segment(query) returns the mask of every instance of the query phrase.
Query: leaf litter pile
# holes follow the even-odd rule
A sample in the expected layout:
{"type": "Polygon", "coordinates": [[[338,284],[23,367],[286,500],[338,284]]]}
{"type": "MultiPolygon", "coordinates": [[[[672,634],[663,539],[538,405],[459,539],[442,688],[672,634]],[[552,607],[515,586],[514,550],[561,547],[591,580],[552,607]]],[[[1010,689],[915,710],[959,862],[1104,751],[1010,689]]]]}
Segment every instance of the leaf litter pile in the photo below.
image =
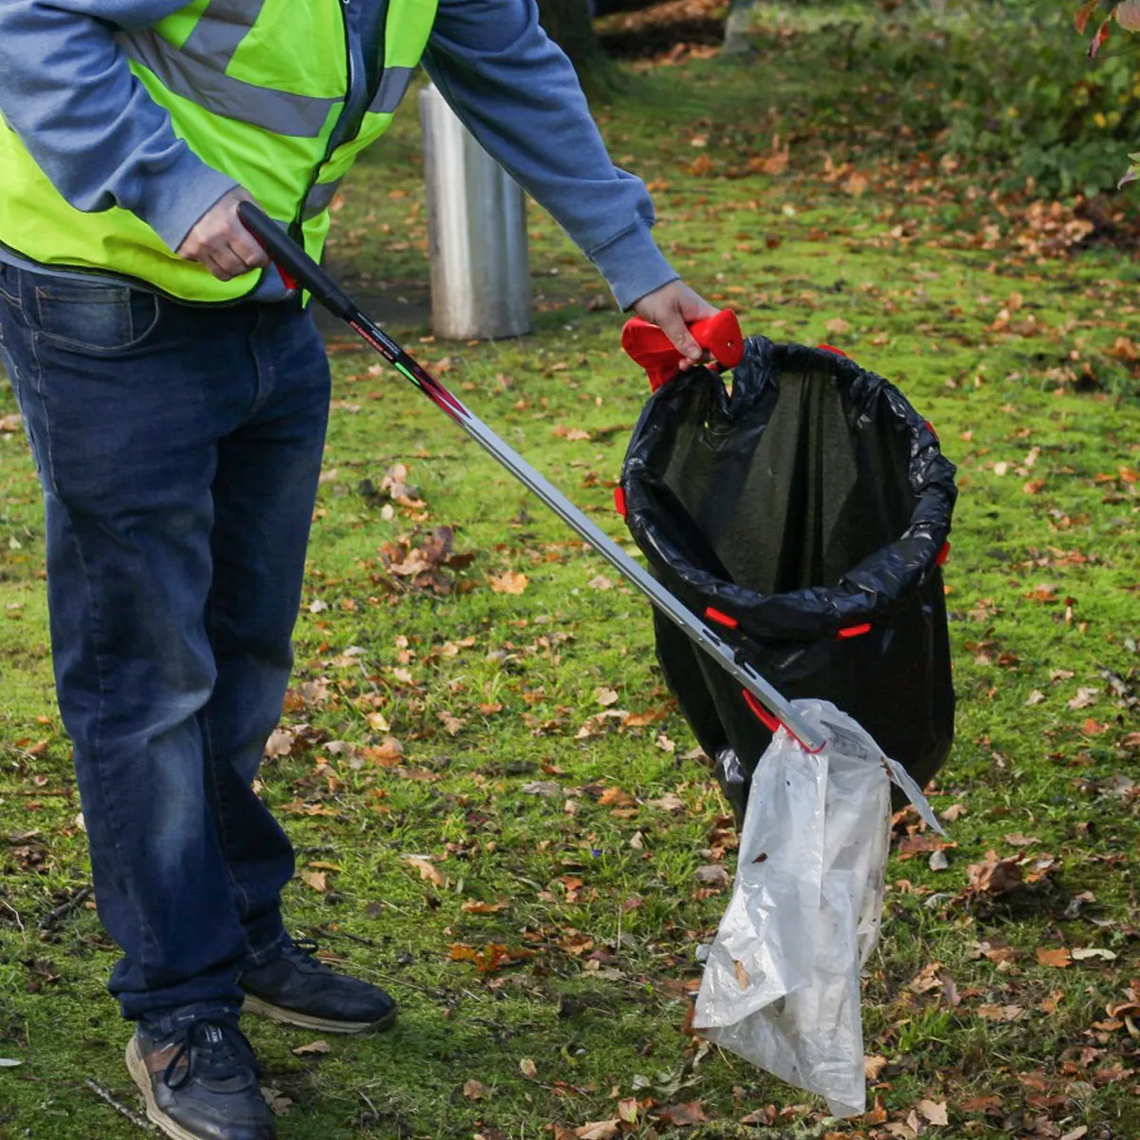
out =
{"type": "MultiPolygon", "coordinates": [[[[1134,268],[1080,205],[996,197],[941,156],[887,148],[825,152],[807,120],[788,131],[774,71],[697,61],[664,65],[672,92],[706,109],[681,126],[652,101],[618,101],[601,115],[614,155],[653,184],[665,252],[693,284],[738,309],[747,330],[812,344],[827,339],[899,384],[937,427],[962,488],[946,575],[960,712],[954,756],[928,793],[949,837],[930,835],[912,811],[896,816],[881,948],[866,968],[865,1060],[872,1110],[840,1125],[807,1098],[693,1036],[687,1021],[700,976],[699,947],[710,940],[731,892],[737,839],[727,806],[654,666],[649,614],[627,586],[420,398],[356,348],[333,342],[336,391],[290,689],[257,786],[296,842],[299,870],[285,897],[292,930],[317,940],[324,961],[386,985],[404,1005],[399,1025],[379,1037],[320,1039],[248,1019],[284,1138],[736,1137],[740,1136],[1122,1138],[1140,1135],[1140,723],[1139,404],[1134,268]]],[[[119,1059],[126,1030],[102,987],[116,954],[95,920],[81,811],[50,687],[39,496],[11,394],[0,394],[0,1134],[125,1140],[138,1132],[88,1081],[133,1113],[139,1106],[119,1059]]],[[[595,277],[543,214],[530,215],[537,334],[518,342],[441,346],[422,327],[392,327],[505,437],[623,542],[611,490],[646,387],[617,351],[618,320],[595,277]]],[[[332,256],[392,295],[422,287],[423,209],[398,163],[375,158],[353,176],[337,206],[332,256]]],[[[415,152],[415,117],[393,128],[390,156],[415,152]]]]}

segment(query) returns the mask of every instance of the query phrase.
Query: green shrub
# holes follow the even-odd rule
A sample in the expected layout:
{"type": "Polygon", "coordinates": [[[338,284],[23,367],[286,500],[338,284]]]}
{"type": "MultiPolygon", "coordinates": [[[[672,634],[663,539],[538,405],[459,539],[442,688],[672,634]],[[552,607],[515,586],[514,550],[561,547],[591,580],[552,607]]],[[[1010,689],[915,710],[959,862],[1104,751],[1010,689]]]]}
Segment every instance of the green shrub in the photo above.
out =
{"type": "MultiPolygon", "coordinates": [[[[1136,43],[1117,28],[1095,65],[1086,56],[1087,41],[1075,32],[1071,10],[1050,0],[1025,0],[1001,5],[972,2],[943,11],[914,3],[887,15],[877,8],[863,8],[856,19],[847,5],[842,23],[828,29],[847,40],[844,50],[849,70],[868,74],[881,99],[889,95],[891,113],[916,134],[934,142],[938,151],[955,153],[963,167],[994,170],[1004,184],[1020,186],[1031,177],[1040,191],[1053,194],[1096,193],[1113,188],[1128,167],[1128,153],[1140,145],[1140,73],[1136,43]]],[[[860,113],[876,113],[865,101],[860,113]]]]}
{"type": "Polygon", "coordinates": [[[1140,88],[1133,45],[1107,52],[1097,64],[1089,64],[1067,8],[1035,3],[999,8],[986,23],[983,11],[972,22],[977,34],[954,36],[950,55],[958,82],[942,93],[949,149],[996,164],[1008,163],[1011,179],[1034,178],[1041,188],[1062,193],[1078,190],[1091,194],[1114,187],[1127,166],[1127,154],[1140,138],[1140,88]]]}

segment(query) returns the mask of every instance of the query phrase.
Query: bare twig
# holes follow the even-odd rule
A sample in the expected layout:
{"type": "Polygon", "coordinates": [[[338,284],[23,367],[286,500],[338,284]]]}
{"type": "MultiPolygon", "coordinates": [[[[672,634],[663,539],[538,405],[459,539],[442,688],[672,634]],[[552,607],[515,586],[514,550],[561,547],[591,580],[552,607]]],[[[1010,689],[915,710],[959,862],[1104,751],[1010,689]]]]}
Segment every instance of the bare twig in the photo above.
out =
{"type": "Polygon", "coordinates": [[[5,900],[0,897],[0,905],[13,916],[17,927],[21,934],[25,933],[25,928],[20,915],[18,911],[5,900]]]}
{"type": "Polygon", "coordinates": [[[138,1128],[152,1134],[157,1130],[150,1122],[132,1109],[120,1101],[104,1086],[90,1077],[84,1077],[84,1084],[94,1092],[97,1096],[108,1104],[138,1128]]]}
{"type": "Polygon", "coordinates": [[[377,946],[374,940],[359,936],[343,930],[331,930],[328,924],[321,924],[318,929],[322,937],[327,938],[339,938],[348,940],[365,946],[372,947],[377,946]]]}
{"type": "Polygon", "coordinates": [[[49,911],[40,921],[40,930],[47,931],[52,929],[58,921],[67,916],[85,902],[92,895],[92,888],[89,884],[78,889],[66,901],[49,911]]]}
{"type": "Polygon", "coordinates": [[[357,1087],[357,1091],[367,1105],[372,1115],[372,1122],[378,1123],[381,1119],[380,1115],[371,1099],[367,1095],[362,1088],[357,1087]]]}

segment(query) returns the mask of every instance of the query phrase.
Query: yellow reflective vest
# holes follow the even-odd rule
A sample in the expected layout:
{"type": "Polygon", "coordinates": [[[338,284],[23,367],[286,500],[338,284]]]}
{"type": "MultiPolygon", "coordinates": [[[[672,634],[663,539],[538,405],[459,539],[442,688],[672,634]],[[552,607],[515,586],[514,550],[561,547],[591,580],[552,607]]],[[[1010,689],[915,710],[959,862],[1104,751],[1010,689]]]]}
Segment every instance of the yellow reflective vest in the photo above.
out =
{"type": "MultiPolygon", "coordinates": [[[[133,73],[171,117],[174,130],[200,159],[246,188],[270,216],[288,225],[318,260],[329,226],[328,205],[357,154],[386,130],[426,46],[436,12],[436,0],[387,0],[379,85],[369,101],[361,47],[348,22],[342,0],[195,0],[150,28],[117,33],[133,73]]],[[[238,299],[257,287],[257,272],[222,283],[201,264],[178,258],[146,223],[124,208],[88,214],[72,207],[58,192],[13,131],[0,120],[0,242],[36,262],[110,272],[139,279],[175,297],[194,302],[224,302],[238,299]]]]}

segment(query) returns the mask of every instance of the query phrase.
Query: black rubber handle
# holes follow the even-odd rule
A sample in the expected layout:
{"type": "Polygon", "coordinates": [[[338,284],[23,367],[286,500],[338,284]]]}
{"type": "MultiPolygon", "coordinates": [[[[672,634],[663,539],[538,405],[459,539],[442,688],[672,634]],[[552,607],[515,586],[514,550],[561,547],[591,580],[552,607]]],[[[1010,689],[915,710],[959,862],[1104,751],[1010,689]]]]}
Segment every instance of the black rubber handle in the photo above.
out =
{"type": "Polygon", "coordinates": [[[238,205],[238,216],[242,223],[259,242],[272,260],[284,274],[309,291],[313,297],[337,316],[347,320],[360,312],[355,304],[302,248],[289,237],[285,230],[251,202],[243,201],[238,205]]]}

